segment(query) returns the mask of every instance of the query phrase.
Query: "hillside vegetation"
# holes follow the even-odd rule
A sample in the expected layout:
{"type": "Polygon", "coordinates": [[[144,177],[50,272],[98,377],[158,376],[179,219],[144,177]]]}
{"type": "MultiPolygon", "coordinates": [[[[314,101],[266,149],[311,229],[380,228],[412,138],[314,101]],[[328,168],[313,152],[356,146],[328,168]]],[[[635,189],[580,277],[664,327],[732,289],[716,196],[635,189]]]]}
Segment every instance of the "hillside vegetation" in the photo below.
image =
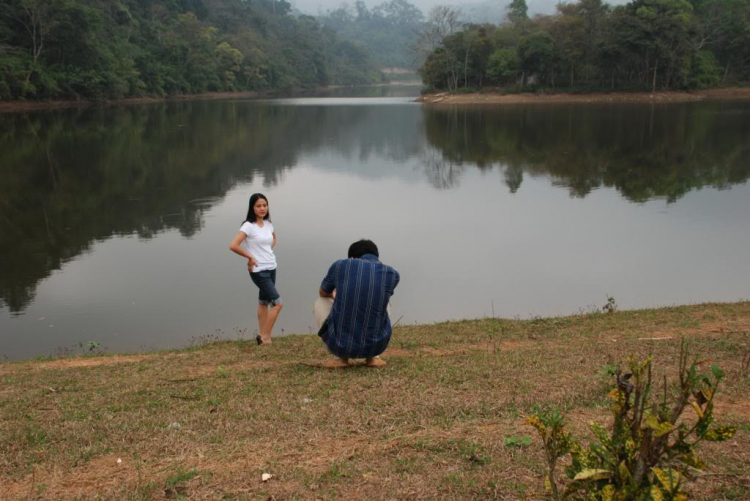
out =
{"type": "MultiPolygon", "coordinates": [[[[536,89],[560,89],[581,92],[596,90],[649,90],[699,89],[720,86],[743,85],[750,81],[750,0],[633,0],[624,5],[613,7],[599,0],[582,0],[572,3],[559,3],[556,15],[529,17],[525,0],[513,0],[508,7],[507,21],[501,25],[485,24],[467,25],[458,30],[449,30],[427,57],[421,71],[424,82],[435,88],[453,90],[500,86],[515,90],[536,89]]],[[[431,20],[432,31],[438,31],[450,18],[450,11],[431,20]]]]}
{"type": "Polygon", "coordinates": [[[382,78],[363,49],[336,36],[335,32],[322,26],[311,16],[292,17],[288,1],[280,0],[4,0],[0,8],[0,100],[36,99],[110,99],[146,95],[166,95],[215,91],[266,90],[375,82],[382,78]]]}

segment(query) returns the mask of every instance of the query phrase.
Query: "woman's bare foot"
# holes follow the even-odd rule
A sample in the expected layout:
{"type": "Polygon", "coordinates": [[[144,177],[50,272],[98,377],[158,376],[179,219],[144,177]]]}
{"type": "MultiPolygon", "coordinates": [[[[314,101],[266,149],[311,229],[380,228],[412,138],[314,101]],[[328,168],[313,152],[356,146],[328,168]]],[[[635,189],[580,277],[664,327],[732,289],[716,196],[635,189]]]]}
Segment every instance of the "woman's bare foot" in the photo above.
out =
{"type": "Polygon", "coordinates": [[[321,364],[321,367],[329,369],[335,369],[351,367],[350,366],[348,359],[342,358],[335,358],[325,362],[321,364]]]}
{"type": "Polygon", "coordinates": [[[258,344],[265,345],[272,344],[272,340],[270,335],[268,336],[261,335],[260,337],[259,335],[261,342],[258,344]]]}
{"type": "Polygon", "coordinates": [[[378,368],[383,367],[387,365],[386,362],[379,357],[372,357],[366,359],[366,365],[367,367],[378,368]]]}

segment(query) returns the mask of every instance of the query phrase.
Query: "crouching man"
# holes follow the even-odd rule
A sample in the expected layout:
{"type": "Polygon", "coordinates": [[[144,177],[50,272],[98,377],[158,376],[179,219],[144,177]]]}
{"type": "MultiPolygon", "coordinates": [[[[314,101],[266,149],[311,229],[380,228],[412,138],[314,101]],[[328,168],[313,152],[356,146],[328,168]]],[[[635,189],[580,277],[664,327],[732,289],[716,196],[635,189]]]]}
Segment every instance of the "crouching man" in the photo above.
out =
{"type": "Polygon", "coordinates": [[[324,365],[328,368],[343,368],[349,366],[349,359],[364,358],[369,367],[382,367],[387,363],[378,357],[385,351],[391,338],[392,331],[389,315],[389,300],[400,280],[399,274],[395,269],[380,262],[378,249],[374,242],[367,240],[360,240],[349,246],[348,259],[341,259],[332,264],[321,284],[318,298],[313,308],[313,313],[320,329],[319,335],[336,358],[324,365]]]}

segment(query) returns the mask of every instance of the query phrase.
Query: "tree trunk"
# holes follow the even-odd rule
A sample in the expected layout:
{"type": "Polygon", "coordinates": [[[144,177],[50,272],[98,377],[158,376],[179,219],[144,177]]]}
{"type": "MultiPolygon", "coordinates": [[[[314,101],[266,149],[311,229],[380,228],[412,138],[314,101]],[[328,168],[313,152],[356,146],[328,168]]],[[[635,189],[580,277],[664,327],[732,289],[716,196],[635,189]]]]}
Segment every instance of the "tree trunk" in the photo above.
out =
{"type": "Polygon", "coordinates": [[[656,86],[657,73],[658,63],[658,57],[655,62],[654,70],[653,75],[652,88],[652,92],[655,92],[656,86]]]}
{"type": "Polygon", "coordinates": [[[570,87],[572,88],[574,85],[574,65],[571,61],[571,65],[570,82],[570,87]]]}
{"type": "Polygon", "coordinates": [[[722,83],[725,83],[727,77],[729,72],[729,63],[726,64],[724,75],[722,79],[722,83]]]}

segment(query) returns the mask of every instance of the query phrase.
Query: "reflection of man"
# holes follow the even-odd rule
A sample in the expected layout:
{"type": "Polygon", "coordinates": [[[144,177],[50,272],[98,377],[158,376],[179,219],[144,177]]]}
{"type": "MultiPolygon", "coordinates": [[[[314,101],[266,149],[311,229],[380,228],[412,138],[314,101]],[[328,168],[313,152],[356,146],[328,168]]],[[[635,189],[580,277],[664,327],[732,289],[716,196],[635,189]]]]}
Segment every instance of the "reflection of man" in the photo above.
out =
{"type": "Polygon", "coordinates": [[[400,280],[398,272],[391,267],[383,264],[378,259],[379,255],[377,246],[371,240],[360,240],[349,246],[348,259],[337,260],[329,269],[320,286],[319,297],[314,306],[313,311],[316,321],[320,327],[319,334],[329,349],[337,358],[325,365],[329,368],[341,368],[349,366],[349,358],[365,358],[369,367],[382,367],[386,362],[377,357],[384,352],[390,340],[392,331],[389,317],[388,302],[400,280]]]}

